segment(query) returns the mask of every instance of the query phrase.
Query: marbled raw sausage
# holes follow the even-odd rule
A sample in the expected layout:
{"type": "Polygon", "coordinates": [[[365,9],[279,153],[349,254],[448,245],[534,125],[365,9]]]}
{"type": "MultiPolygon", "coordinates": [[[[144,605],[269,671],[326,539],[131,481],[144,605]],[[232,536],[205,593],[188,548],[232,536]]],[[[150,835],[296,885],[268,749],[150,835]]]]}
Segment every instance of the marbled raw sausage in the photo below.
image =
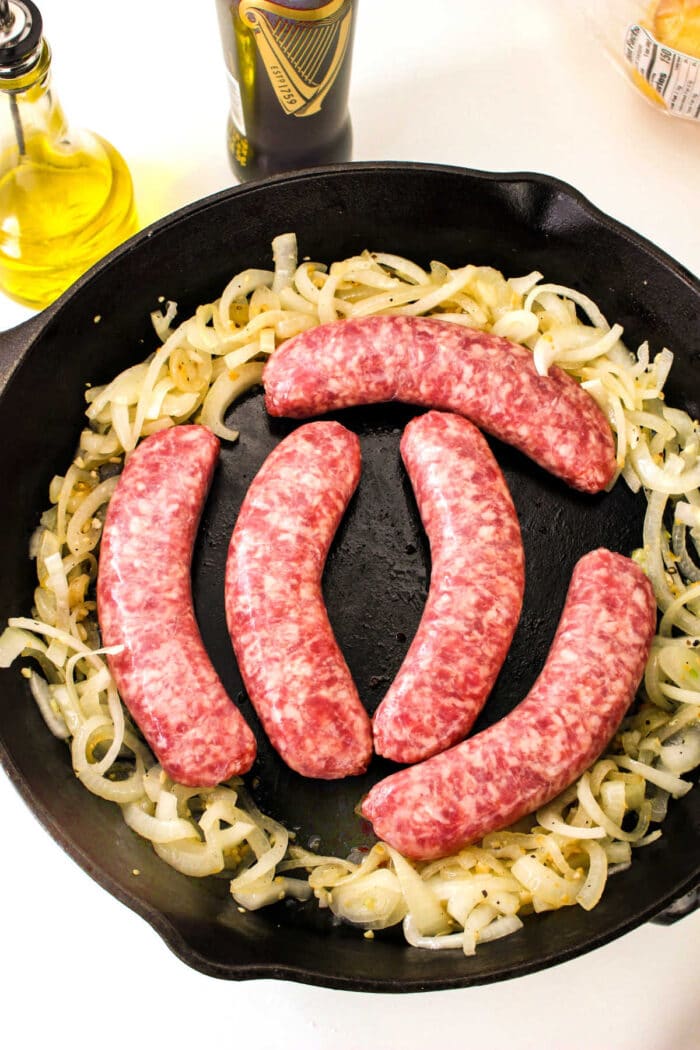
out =
{"type": "Polygon", "coordinates": [[[307,777],[334,779],[365,771],[372,753],[371,725],[332,630],[322,596],[321,579],[330,544],[360,477],[360,445],[356,436],[336,422],[314,422],[296,429],[272,451],[249,487],[232,534],[226,568],[225,599],[227,622],[244,684],[273,746],[292,769],[307,777]]]}
{"type": "Polygon", "coordinates": [[[544,468],[581,491],[596,492],[608,486],[616,471],[614,440],[610,426],[592,397],[574,380],[554,365],[544,377],[535,372],[531,351],[506,339],[433,317],[375,316],[334,322],[313,328],[287,341],[269,359],[263,375],[267,411],[272,415],[303,418],[354,405],[394,400],[463,414],[480,428],[520,450],[544,468]]]}
{"type": "Polygon", "coordinates": [[[101,544],[97,588],[98,618],[104,646],[124,646],[122,652],[108,656],[109,665],[123,700],[164,769],[176,781],[189,786],[211,786],[250,769],[257,751],[254,736],[223,686],[205,650],[193,611],[190,573],[192,552],[200,517],[219,454],[219,441],[205,426],[183,425],[157,432],[140,443],[128,459],[108,508],[101,544]]]}
{"type": "Polygon", "coordinates": [[[584,556],[575,567],[560,623],[544,667],[528,696],[497,724],[437,756],[392,775],[375,785],[362,803],[362,814],[373,823],[375,833],[406,856],[425,860],[451,854],[489,832],[502,829],[551,800],[578,777],[602,751],[619,726],[641,680],[656,625],[656,606],[650,582],[632,560],[601,548],[584,556]]]}
{"type": "Polygon", "coordinates": [[[401,439],[401,454],[414,489],[421,518],[430,541],[431,559],[430,589],[421,621],[401,668],[373,717],[375,751],[400,763],[412,763],[439,753],[466,736],[491,690],[508,651],[520,615],[524,588],[524,553],[517,516],[504,477],[485,439],[474,425],[461,416],[432,411],[412,419],[401,439]]]}

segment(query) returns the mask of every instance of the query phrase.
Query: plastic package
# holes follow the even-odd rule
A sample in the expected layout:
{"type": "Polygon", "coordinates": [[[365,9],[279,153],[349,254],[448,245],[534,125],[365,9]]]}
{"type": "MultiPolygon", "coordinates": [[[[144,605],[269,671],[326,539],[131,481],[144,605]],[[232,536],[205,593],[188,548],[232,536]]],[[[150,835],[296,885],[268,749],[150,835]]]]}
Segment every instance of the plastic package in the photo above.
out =
{"type": "Polygon", "coordinates": [[[668,115],[700,123],[700,0],[593,0],[589,0],[587,14],[612,61],[649,103],[668,115]]]}

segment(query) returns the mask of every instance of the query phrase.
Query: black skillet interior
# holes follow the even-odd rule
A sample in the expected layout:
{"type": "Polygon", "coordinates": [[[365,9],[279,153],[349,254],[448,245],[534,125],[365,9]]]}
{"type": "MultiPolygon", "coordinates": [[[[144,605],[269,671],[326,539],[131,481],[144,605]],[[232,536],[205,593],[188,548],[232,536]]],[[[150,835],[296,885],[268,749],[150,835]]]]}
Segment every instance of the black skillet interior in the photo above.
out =
{"type": "MultiPolygon", "coordinates": [[[[277,178],[209,198],[153,226],[99,266],[29,328],[7,340],[0,361],[6,372],[30,329],[37,336],[0,396],[0,432],[11,511],[2,517],[3,571],[0,592],[1,617],[28,613],[32,603],[32,566],[26,557],[28,537],[45,505],[50,476],[67,468],[81,427],[85,384],[102,382],[149,353],[156,345],[148,317],[162,296],[178,301],[180,318],[219,295],[231,275],[246,266],[269,267],[271,237],[290,229],[297,233],[301,255],[328,262],[368,248],[457,265],[471,260],[517,276],[537,268],[549,279],[590,293],[610,320],[623,323],[630,346],[649,338],[654,352],[667,344],[677,354],[667,400],[698,415],[699,295],[698,282],[656,249],[594,209],[572,189],[550,178],[531,174],[495,175],[425,165],[357,164],[277,178]]],[[[700,805],[695,791],[672,806],[661,840],[641,852],[630,870],[611,880],[602,904],[589,915],[576,908],[534,918],[515,936],[485,946],[470,960],[455,952],[429,953],[406,947],[398,931],[386,931],[368,942],[357,930],[337,926],[314,905],[283,904],[259,913],[239,914],[222,879],[191,880],[169,869],[124,825],[116,808],[84,792],[72,773],[67,748],[48,734],[16,668],[2,673],[1,738],[5,768],[37,816],[72,856],[106,888],[152,923],[179,957],[204,972],[226,978],[277,977],[351,989],[398,991],[464,986],[534,971],[593,948],[651,917],[700,878],[700,805]]],[[[398,667],[420,617],[429,575],[429,553],[397,450],[401,429],[416,410],[403,406],[377,406],[337,414],[362,439],[363,478],[330,554],[324,585],[331,619],[368,709],[373,711],[398,667]]],[[[248,782],[261,807],[297,832],[297,841],[333,853],[372,842],[371,830],[353,811],[364,790],[393,766],[376,759],[366,776],[337,783],[308,782],[289,772],[269,749],[242,688],[225,627],[221,581],[229,534],[246,487],[267,453],[294,424],[266,418],[260,393],[253,393],[230,414],[242,433],[239,443],[225,447],[200,528],[193,573],[196,608],[208,650],[230,692],[258,732],[260,755],[248,782]]],[[[519,511],[527,559],[527,588],[522,618],[511,652],[477,729],[502,716],[523,696],[538,673],[552,637],[573,565],[581,554],[602,544],[628,554],[640,541],[644,501],[619,484],[609,496],[579,496],[497,441],[491,441],[519,511]]]]}

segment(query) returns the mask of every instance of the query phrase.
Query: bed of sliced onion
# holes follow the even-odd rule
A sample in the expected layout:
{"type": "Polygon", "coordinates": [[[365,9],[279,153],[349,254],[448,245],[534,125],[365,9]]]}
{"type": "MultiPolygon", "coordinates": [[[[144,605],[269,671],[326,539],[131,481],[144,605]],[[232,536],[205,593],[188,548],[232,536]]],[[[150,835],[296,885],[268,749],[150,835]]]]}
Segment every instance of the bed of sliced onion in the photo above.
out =
{"type": "Polygon", "coordinates": [[[249,269],[235,275],[217,299],[177,325],[177,305],[169,301],[151,315],[160,347],[105,385],[87,389],[87,419],[73,463],[50,486],[49,503],[29,544],[38,579],[31,616],[10,619],[0,639],[0,667],[22,658],[22,671],[50,732],[69,743],[74,770],[88,790],[120,806],[127,825],[150,842],[160,858],[187,876],[226,876],[239,909],[255,910],[285,898],[309,899],[373,937],[374,931],[401,924],[407,943],[425,950],[457,949],[471,955],[479,944],[517,932],[527,914],[569,906],[596,907],[609,875],[630,865],[635,851],[659,838],[669,802],[691,790],[686,774],[700,765],[700,434],[698,423],[665,403],[663,388],[673,361],[669,349],[652,354],[646,342],[633,354],[624,344],[622,327],[608,322],[592,300],[575,290],[544,283],[539,272],[508,278],[492,268],[468,264],[454,270],[436,261],[427,268],[390,253],[370,252],[329,265],[298,260],[295,236],[287,233],[274,240],[270,270],[249,269]],[[541,374],[556,364],[574,376],[602,406],[616,434],[618,477],[648,498],[642,545],[633,555],[651,579],[662,616],[639,697],[609,749],[574,785],[532,817],[439,861],[412,864],[383,842],[345,858],[324,856],[302,847],[284,827],[259,811],[241,779],[201,790],[173,783],[157,764],[120,701],[100,645],[94,596],[99,539],[106,508],[125,458],[148,433],[186,421],[201,421],[224,440],[236,441],[235,401],[260,382],[264,360],[287,338],[322,322],[380,313],[413,315],[429,313],[527,344],[541,374]]]}

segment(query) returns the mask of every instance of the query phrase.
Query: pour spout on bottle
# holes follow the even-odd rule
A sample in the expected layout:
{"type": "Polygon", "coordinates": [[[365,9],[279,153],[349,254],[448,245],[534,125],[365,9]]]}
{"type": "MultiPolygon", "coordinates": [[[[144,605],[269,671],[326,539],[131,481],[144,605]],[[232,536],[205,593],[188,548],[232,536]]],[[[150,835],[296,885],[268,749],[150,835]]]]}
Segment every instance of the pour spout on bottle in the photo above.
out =
{"type": "Polygon", "coordinates": [[[0,0],[0,31],[7,34],[11,30],[14,24],[15,18],[14,14],[10,7],[9,0],[0,0]]]}
{"type": "MultiPolygon", "coordinates": [[[[41,38],[43,26],[40,14],[33,4],[27,4],[19,0],[0,0],[0,79],[9,79],[27,72],[39,60],[41,38]]],[[[25,137],[16,96],[10,88],[9,93],[9,102],[14,131],[20,156],[26,155],[25,137]]]]}

